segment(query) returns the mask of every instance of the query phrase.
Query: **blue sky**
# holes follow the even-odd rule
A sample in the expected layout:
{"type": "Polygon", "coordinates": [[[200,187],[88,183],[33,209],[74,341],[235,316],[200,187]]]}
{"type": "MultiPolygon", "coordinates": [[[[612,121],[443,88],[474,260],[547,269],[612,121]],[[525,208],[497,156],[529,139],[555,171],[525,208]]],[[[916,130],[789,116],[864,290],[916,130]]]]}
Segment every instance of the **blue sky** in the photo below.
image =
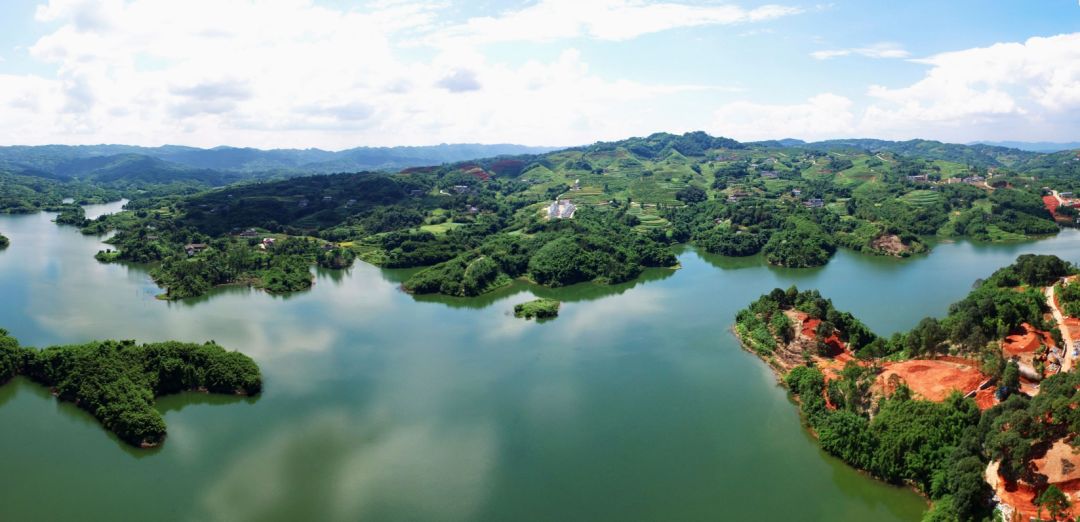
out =
{"type": "Polygon", "coordinates": [[[870,137],[896,139],[1077,141],[1080,137],[1080,4],[1075,0],[1002,1],[808,2],[716,2],[704,0],[568,0],[494,1],[196,0],[173,2],[150,0],[6,0],[0,12],[0,144],[111,143],[343,148],[355,146],[470,142],[568,145],[666,131],[702,130],[739,139],[870,137]]]}

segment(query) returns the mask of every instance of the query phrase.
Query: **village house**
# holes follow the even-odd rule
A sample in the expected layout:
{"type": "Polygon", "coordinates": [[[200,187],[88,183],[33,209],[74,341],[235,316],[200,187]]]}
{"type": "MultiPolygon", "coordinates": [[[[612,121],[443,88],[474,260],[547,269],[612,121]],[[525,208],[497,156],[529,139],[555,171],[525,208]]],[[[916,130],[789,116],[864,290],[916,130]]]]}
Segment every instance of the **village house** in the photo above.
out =
{"type": "Polygon", "coordinates": [[[824,201],[819,198],[811,198],[804,202],[804,205],[809,208],[822,208],[824,205],[824,201]]]}
{"type": "Polygon", "coordinates": [[[192,256],[198,253],[203,251],[208,248],[208,244],[198,243],[193,243],[185,245],[185,251],[188,256],[192,256]]]}
{"type": "Polygon", "coordinates": [[[547,209],[548,219],[568,219],[573,217],[576,207],[570,200],[562,200],[556,199],[547,209]]]}

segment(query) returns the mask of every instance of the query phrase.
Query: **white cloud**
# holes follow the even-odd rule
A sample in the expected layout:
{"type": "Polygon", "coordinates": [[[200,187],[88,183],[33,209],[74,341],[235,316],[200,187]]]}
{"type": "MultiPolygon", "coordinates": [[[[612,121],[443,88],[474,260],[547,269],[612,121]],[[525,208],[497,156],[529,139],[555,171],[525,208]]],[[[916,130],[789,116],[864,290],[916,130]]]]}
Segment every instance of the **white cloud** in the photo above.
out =
{"type": "Polygon", "coordinates": [[[714,114],[714,133],[746,140],[760,140],[792,137],[808,139],[826,138],[851,133],[855,123],[852,99],[829,93],[825,93],[813,97],[802,103],[786,105],[756,103],[745,101],[734,102],[722,106],[714,114]]]}
{"type": "Polygon", "coordinates": [[[709,6],[635,0],[542,0],[537,3],[518,10],[504,12],[496,16],[471,18],[462,24],[446,28],[431,36],[431,41],[445,45],[446,40],[471,44],[520,41],[550,41],[581,37],[617,41],[630,39],[643,35],[678,28],[712,25],[725,25],[765,21],[803,12],[800,8],[777,5],[766,5],[752,9],[747,9],[733,5],[719,5],[709,6]]]}
{"type": "MultiPolygon", "coordinates": [[[[56,67],[56,77],[0,75],[0,143],[124,143],[343,148],[360,145],[425,144],[443,142],[515,142],[535,144],[571,144],[652,132],[674,115],[640,115],[626,108],[674,94],[714,87],[608,79],[592,72],[577,50],[568,47],[554,58],[507,63],[492,61],[475,43],[504,36],[476,33],[467,44],[446,39],[448,34],[466,34],[439,21],[444,5],[433,3],[378,2],[364,10],[339,10],[315,5],[312,0],[194,0],[178,3],[144,0],[52,0],[37,9],[36,19],[56,26],[28,49],[31,58],[56,67]]],[[[572,25],[581,35],[619,40],[671,27],[766,20],[794,11],[774,5],[748,10],[730,6],[706,7],[666,3],[604,1],[571,10],[570,23],[558,22],[555,35],[572,25]]],[[[521,27],[545,25],[560,3],[544,2],[509,15],[521,27]]],[[[477,27],[471,20],[460,28],[477,27]]]]}
{"type": "Polygon", "coordinates": [[[911,61],[929,66],[923,77],[910,85],[892,88],[873,84],[866,90],[868,102],[858,107],[851,99],[830,94],[817,95],[805,102],[790,105],[737,102],[722,106],[715,115],[713,132],[728,132],[736,138],[759,139],[793,136],[814,139],[834,137],[865,136],[902,139],[919,137],[961,141],[981,139],[1009,139],[1054,140],[1080,133],[1080,33],[1034,38],[1023,42],[1006,43],[939,54],[911,61]]]}
{"type": "Polygon", "coordinates": [[[911,54],[898,44],[890,42],[882,42],[865,47],[822,50],[811,52],[810,56],[819,60],[825,60],[839,57],[852,56],[859,56],[878,59],[883,58],[907,58],[911,54]]]}

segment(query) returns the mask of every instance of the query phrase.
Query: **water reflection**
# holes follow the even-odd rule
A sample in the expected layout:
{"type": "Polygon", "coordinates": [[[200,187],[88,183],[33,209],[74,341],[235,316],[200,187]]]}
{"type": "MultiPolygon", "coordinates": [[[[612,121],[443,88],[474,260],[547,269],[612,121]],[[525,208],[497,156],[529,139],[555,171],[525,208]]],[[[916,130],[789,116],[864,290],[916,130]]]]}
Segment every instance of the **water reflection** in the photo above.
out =
{"type": "Polygon", "coordinates": [[[646,270],[637,278],[628,282],[611,285],[588,282],[561,287],[553,288],[517,280],[506,286],[476,297],[458,297],[435,294],[410,295],[418,302],[443,304],[452,308],[475,309],[483,309],[507,298],[523,293],[527,293],[537,297],[553,299],[564,302],[575,302],[599,300],[604,298],[623,294],[632,289],[649,283],[666,279],[675,275],[676,270],[665,268],[651,268],[646,270]]]}
{"type": "Polygon", "coordinates": [[[237,404],[241,403],[254,404],[259,400],[260,396],[245,396],[196,392],[185,392],[159,397],[156,402],[156,409],[162,413],[177,412],[194,405],[212,405],[212,406],[237,404]]]}
{"type": "Polygon", "coordinates": [[[159,400],[170,434],[162,449],[144,453],[110,439],[92,418],[69,404],[48,408],[48,391],[28,384],[0,387],[0,458],[20,473],[0,479],[0,505],[16,519],[172,519],[613,520],[917,520],[925,505],[917,496],[874,482],[820,453],[799,426],[798,414],[763,363],[740,349],[728,331],[737,309],[773,287],[815,287],[882,333],[908,328],[966,294],[972,282],[1028,251],[1051,252],[1080,261],[1080,234],[1069,230],[1050,240],[1018,245],[939,244],[931,255],[899,261],[840,251],[824,269],[772,269],[756,258],[731,259],[680,249],[681,270],[649,270],[639,281],[613,286],[586,284],[552,290],[519,282],[477,300],[408,295],[398,285],[416,270],[383,270],[361,262],[346,271],[316,271],[315,289],[283,299],[243,287],[218,288],[210,296],[176,303],[160,302],[144,267],[98,264],[92,258],[101,241],[56,226],[41,216],[0,217],[0,228],[16,242],[0,258],[0,321],[25,343],[40,346],[108,339],[214,341],[253,356],[263,370],[266,392],[256,400],[189,393],[159,400]],[[537,296],[564,301],[559,319],[543,324],[512,317],[512,306],[537,296]],[[40,502],[44,490],[65,491],[61,502],[40,502]]]}
{"type": "Polygon", "coordinates": [[[404,425],[388,419],[370,418],[359,420],[345,411],[323,411],[270,434],[231,460],[217,479],[206,484],[200,499],[206,520],[334,520],[349,521],[370,519],[429,520],[472,520],[486,499],[496,456],[496,432],[491,424],[463,422],[445,426],[430,421],[404,425]],[[440,480],[446,476],[455,476],[455,481],[440,480]]]}
{"type": "Polygon", "coordinates": [[[160,451],[160,447],[147,449],[135,448],[120,439],[113,433],[102,428],[100,422],[89,413],[73,403],[58,400],[47,387],[38,384],[22,376],[13,379],[5,385],[0,385],[0,408],[6,403],[21,397],[33,403],[51,403],[54,414],[63,420],[65,425],[64,429],[73,429],[77,431],[97,432],[125,455],[137,459],[151,457],[160,451]]]}

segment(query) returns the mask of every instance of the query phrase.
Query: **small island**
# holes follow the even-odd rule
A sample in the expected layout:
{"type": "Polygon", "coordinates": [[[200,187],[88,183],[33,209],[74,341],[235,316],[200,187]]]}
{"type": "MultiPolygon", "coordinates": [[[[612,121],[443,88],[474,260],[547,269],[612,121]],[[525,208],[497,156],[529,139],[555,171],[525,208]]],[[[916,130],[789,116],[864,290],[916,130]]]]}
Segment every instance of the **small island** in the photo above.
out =
{"type": "Polygon", "coordinates": [[[983,520],[995,511],[1027,519],[1049,513],[1054,518],[1079,516],[1080,454],[1074,449],[1080,442],[1080,372],[1074,371],[1078,354],[1074,339],[1080,328],[1076,267],[1052,255],[1023,255],[1012,265],[994,272],[964,299],[952,305],[945,319],[925,318],[910,332],[880,338],[850,313],[839,311],[815,290],[775,289],[738,313],[734,331],[744,347],[767,362],[798,401],[804,419],[825,451],[887,482],[915,487],[933,502],[924,520],[983,520]]]}
{"type": "Polygon", "coordinates": [[[157,397],[188,391],[251,396],[261,392],[262,380],[259,368],[251,358],[237,352],[230,352],[212,342],[202,344],[171,342],[137,344],[133,341],[97,341],[79,345],[57,346],[39,350],[21,346],[6,330],[0,329],[0,386],[19,374],[52,390],[59,400],[72,402],[92,415],[106,428],[128,444],[144,448],[160,445],[166,437],[166,426],[161,414],[153,405],[157,397]]]}
{"type": "Polygon", "coordinates": [[[549,319],[557,317],[561,303],[556,300],[541,298],[531,301],[518,304],[514,306],[514,313],[515,317],[529,319],[535,318],[540,320],[545,319],[549,319]]]}
{"type": "Polygon", "coordinates": [[[7,248],[10,244],[10,243],[9,239],[2,234],[0,234],[0,250],[7,248]]]}

